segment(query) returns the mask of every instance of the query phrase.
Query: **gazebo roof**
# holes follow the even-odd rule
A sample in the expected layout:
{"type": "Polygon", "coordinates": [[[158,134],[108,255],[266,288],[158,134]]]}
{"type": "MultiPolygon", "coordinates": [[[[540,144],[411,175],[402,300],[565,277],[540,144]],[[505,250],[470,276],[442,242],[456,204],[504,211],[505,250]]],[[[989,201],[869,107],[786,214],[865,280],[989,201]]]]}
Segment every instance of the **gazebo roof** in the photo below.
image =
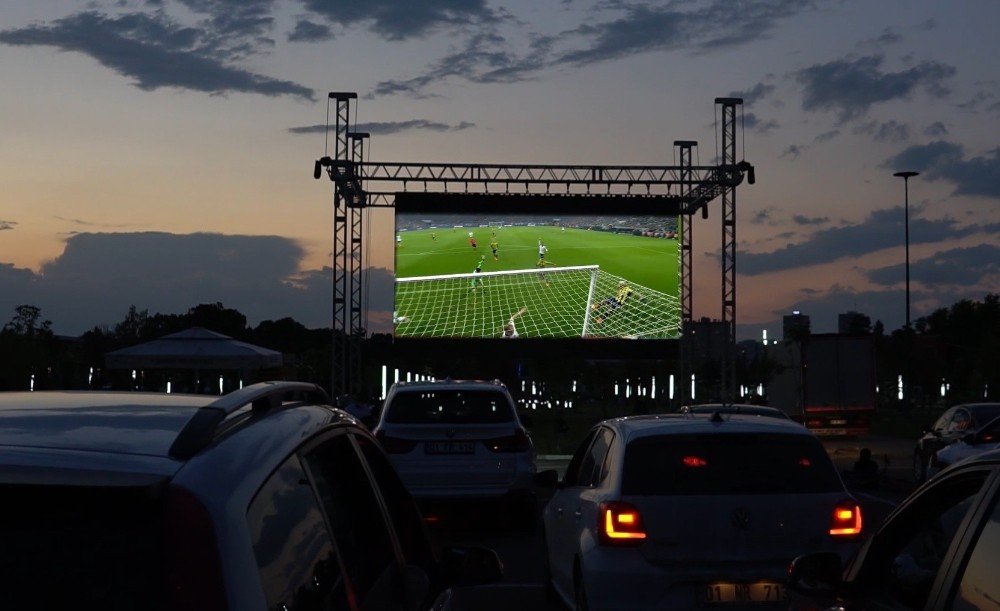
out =
{"type": "Polygon", "coordinates": [[[282,366],[283,360],[282,353],[234,339],[228,336],[200,327],[194,327],[156,340],[106,353],[105,362],[107,367],[118,369],[199,369],[250,370],[282,366]]]}

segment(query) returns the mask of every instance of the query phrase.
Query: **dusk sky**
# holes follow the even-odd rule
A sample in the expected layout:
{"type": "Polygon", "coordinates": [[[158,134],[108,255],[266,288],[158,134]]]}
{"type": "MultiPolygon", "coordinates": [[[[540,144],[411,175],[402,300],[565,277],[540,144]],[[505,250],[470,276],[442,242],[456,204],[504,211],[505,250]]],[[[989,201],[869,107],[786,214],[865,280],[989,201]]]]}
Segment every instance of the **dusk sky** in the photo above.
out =
{"type": "MultiPolygon", "coordinates": [[[[756,167],[757,183],[738,188],[738,320],[741,337],[780,336],[780,317],[796,308],[812,317],[814,331],[836,331],[836,313],[857,309],[895,330],[904,320],[903,182],[893,171],[920,171],[910,182],[910,242],[913,316],[1000,289],[1000,6],[996,0],[692,0],[633,2],[622,0],[97,0],[88,2],[5,0],[0,18],[0,326],[19,304],[37,304],[59,334],[73,335],[122,320],[131,304],[154,313],[181,313],[198,303],[218,302],[246,313],[251,323],[290,316],[311,327],[330,326],[331,182],[312,180],[312,162],[323,154],[327,91],[357,91],[356,131],[371,131],[371,160],[394,161],[673,165],[673,140],[698,140],[696,164],[711,164],[715,155],[714,97],[731,95],[745,98],[738,154],[756,167]]],[[[695,217],[695,316],[721,316],[719,202],[715,201],[708,220],[695,217]]],[[[393,232],[391,211],[373,211],[370,249],[373,318],[384,331],[391,312],[393,232]]]]}

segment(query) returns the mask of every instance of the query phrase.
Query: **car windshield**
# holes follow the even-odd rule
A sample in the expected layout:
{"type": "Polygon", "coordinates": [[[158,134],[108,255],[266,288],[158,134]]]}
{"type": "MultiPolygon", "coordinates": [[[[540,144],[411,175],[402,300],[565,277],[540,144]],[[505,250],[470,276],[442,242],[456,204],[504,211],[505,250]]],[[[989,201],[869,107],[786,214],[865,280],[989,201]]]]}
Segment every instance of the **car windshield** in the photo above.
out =
{"type": "Polygon", "coordinates": [[[1000,416],[1000,404],[981,404],[969,408],[973,415],[976,421],[982,425],[1000,416]]]}
{"type": "Polygon", "coordinates": [[[622,493],[628,495],[710,495],[745,494],[820,493],[842,491],[842,486],[831,461],[817,440],[807,435],[730,433],[716,434],[668,435],[644,437],[631,441],[626,448],[622,488],[622,493]]]}
{"type": "Polygon", "coordinates": [[[0,586],[4,599],[30,601],[28,606],[36,608],[156,609],[161,607],[167,593],[164,528],[164,504],[161,496],[146,488],[0,485],[0,498],[4,499],[4,518],[0,523],[0,586]]]}
{"type": "Polygon", "coordinates": [[[478,391],[460,390],[432,390],[428,391],[410,391],[397,393],[387,408],[386,422],[402,424],[466,423],[485,424],[507,423],[513,421],[513,412],[505,394],[500,392],[489,390],[478,391]]]}

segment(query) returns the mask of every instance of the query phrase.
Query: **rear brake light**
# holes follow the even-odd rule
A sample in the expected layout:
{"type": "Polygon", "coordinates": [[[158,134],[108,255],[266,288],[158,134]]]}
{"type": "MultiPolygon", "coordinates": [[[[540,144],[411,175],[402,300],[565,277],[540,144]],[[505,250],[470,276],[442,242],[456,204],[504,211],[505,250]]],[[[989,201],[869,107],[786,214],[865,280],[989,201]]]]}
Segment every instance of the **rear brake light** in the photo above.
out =
{"type": "Polygon", "coordinates": [[[390,454],[399,454],[411,452],[417,444],[416,440],[403,439],[386,435],[385,432],[380,430],[375,435],[376,439],[382,446],[385,451],[390,454]]]}
{"type": "Polygon", "coordinates": [[[523,452],[529,450],[530,446],[530,440],[523,428],[518,428],[513,435],[503,437],[488,439],[483,441],[484,445],[491,451],[499,453],[508,453],[523,452]]]}
{"type": "Polygon", "coordinates": [[[622,502],[605,502],[600,504],[598,531],[600,543],[604,545],[631,546],[640,544],[647,536],[641,515],[637,509],[630,504],[622,502]]]}
{"type": "Polygon", "coordinates": [[[845,502],[838,505],[834,508],[831,525],[829,532],[830,536],[847,538],[854,537],[860,534],[862,530],[862,516],[860,506],[854,502],[845,502]]]}
{"type": "Polygon", "coordinates": [[[194,494],[185,489],[171,486],[166,497],[167,519],[168,564],[167,575],[169,589],[167,609],[225,609],[227,605],[223,583],[220,555],[217,547],[213,523],[209,512],[194,494]]]}
{"type": "Polygon", "coordinates": [[[707,466],[707,461],[701,457],[693,456],[685,456],[682,460],[683,466],[695,468],[707,466]]]}

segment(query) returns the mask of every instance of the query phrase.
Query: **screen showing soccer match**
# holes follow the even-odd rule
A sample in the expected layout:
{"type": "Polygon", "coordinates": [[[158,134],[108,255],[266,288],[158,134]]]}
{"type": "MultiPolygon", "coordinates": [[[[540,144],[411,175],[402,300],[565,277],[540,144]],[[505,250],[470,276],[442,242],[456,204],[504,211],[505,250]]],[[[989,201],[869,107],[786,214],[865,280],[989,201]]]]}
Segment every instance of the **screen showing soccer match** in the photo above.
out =
{"type": "Polygon", "coordinates": [[[396,338],[497,338],[504,339],[567,338],[677,339],[680,327],[678,224],[676,216],[612,214],[521,214],[408,211],[397,206],[395,241],[395,295],[393,321],[396,338]]]}

